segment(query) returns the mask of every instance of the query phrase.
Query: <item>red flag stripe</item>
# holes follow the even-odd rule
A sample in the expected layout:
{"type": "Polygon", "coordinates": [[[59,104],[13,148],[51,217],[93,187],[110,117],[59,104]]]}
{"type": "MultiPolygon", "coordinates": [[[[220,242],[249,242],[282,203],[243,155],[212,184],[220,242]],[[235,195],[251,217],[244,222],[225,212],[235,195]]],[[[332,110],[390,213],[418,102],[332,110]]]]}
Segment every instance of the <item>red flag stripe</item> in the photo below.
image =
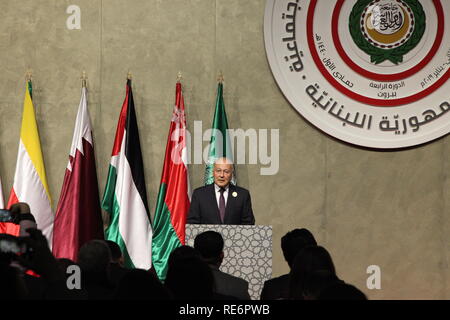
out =
{"type": "Polygon", "coordinates": [[[124,100],[119,118],[118,125],[116,131],[116,133],[112,152],[112,156],[115,156],[119,154],[125,130],[127,115],[128,107],[129,91],[129,87],[127,84],[126,89],[126,95],[124,100]]]}
{"type": "Polygon", "coordinates": [[[19,201],[14,189],[15,188],[12,188],[10,194],[7,206],[7,208],[10,208],[12,204],[18,203],[19,201]]]}

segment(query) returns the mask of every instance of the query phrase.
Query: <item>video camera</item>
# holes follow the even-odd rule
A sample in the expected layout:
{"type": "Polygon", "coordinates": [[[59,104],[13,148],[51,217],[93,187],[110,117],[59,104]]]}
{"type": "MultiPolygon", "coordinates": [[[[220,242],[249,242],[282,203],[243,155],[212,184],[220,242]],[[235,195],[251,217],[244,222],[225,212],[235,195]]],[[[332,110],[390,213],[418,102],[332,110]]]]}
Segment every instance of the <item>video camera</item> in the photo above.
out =
{"type": "Polygon", "coordinates": [[[17,224],[18,216],[19,215],[15,214],[11,213],[11,211],[4,209],[0,209],[0,222],[9,222],[17,224]]]}
{"type": "Polygon", "coordinates": [[[21,237],[16,237],[12,235],[6,234],[0,234],[0,263],[9,263],[17,260],[19,256],[29,253],[28,247],[21,237]]]}
{"type": "Polygon", "coordinates": [[[36,227],[36,223],[34,217],[31,213],[18,213],[16,214],[8,210],[4,209],[0,209],[0,223],[12,223],[20,226],[20,236],[18,237],[8,234],[0,234],[0,263],[10,263],[17,260],[19,256],[29,254],[31,253],[31,249],[28,247],[24,238],[28,235],[25,230],[30,227],[36,227]]]}

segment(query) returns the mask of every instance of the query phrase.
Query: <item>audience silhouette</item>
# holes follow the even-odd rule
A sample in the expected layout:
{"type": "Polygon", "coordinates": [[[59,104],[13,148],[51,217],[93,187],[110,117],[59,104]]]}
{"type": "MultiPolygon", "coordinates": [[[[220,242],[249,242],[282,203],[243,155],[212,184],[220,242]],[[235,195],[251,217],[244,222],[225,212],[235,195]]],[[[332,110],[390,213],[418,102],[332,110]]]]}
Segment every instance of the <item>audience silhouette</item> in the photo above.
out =
{"type": "Polygon", "coordinates": [[[345,283],[342,281],[338,281],[324,288],[317,297],[317,300],[368,300],[365,294],[353,285],[345,283]]]}
{"type": "MultiPolygon", "coordinates": [[[[289,266],[290,270],[292,268],[293,262],[296,255],[304,247],[317,244],[313,234],[307,229],[303,228],[301,229],[294,229],[285,234],[281,239],[281,246],[284,257],[289,266]]],[[[262,290],[260,300],[266,300],[289,299],[289,293],[290,273],[268,280],[265,282],[262,290]]]]}
{"type": "Polygon", "coordinates": [[[130,270],[124,267],[124,260],[122,252],[118,244],[110,240],[105,240],[105,242],[108,246],[110,250],[111,254],[111,261],[109,267],[110,282],[116,287],[120,281],[130,270]]]}
{"type": "MultiPolygon", "coordinates": [[[[117,243],[107,240],[92,240],[82,245],[78,253],[78,262],[63,258],[57,259],[52,255],[46,239],[38,228],[32,227],[21,231],[22,238],[0,233],[0,282],[2,287],[0,298],[7,299],[24,299],[29,300],[58,299],[97,300],[101,299],[136,300],[249,300],[248,282],[218,270],[224,258],[224,241],[220,232],[208,231],[198,234],[194,242],[194,248],[186,245],[174,249],[168,260],[168,271],[164,284],[158,279],[155,270],[129,269],[123,267],[123,255],[117,243]],[[80,270],[81,288],[69,288],[68,283],[71,276],[70,270],[80,270]]],[[[318,245],[311,232],[304,228],[291,230],[282,237],[281,244],[284,257],[290,268],[290,273],[265,281],[260,300],[288,299],[297,300],[367,300],[366,295],[356,287],[339,279],[329,252],[323,247],[318,245]]],[[[25,210],[29,206],[24,204],[16,207],[25,210]]]]}
{"type": "Polygon", "coordinates": [[[335,281],[339,280],[336,275],[335,267],[331,257],[327,250],[320,246],[307,246],[296,254],[292,267],[290,277],[290,299],[299,300],[303,300],[306,298],[313,299],[320,291],[323,287],[335,281]]]}
{"type": "Polygon", "coordinates": [[[199,253],[193,248],[187,246],[183,246],[175,249],[171,254],[169,258],[167,275],[165,281],[166,286],[172,293],[175,300],[208,300],[212,299],[214,288],[214,281],[212,273],[208,266],[200,257],[199,253]]]}
{"type": "Polygon", "coordinates": [[[140,269],[134,269],[128,271],[120,280],[113,297],[118,300],[170,300],[172,297],[169,291],[152,272],[140,269]]]}
{"type": "Polygon", "coordinates": [[[108,246],[104,240],[92,240],[82,245],[78,254],[78,263],[81,269],[82,275],[81,279],[82,287],[87,291],[89,300],[107,299],[111,298],[114,287],[110,280],[110,270],[111,254],[108,246]]]}
{"type": "Polygon", "coordinates": [[[234,297],[241,300],[251,300],[250,296],[248,292],[248,282],[245,280],[226,273],[219,270],[224,258],[224,241],[222,235],[215,231],[207,231],[197,235],[194,241],[194,248],[198,250],[202,258],[209,266],[213,274],[215,286],[215,292],[220,294],[234,297]]]}

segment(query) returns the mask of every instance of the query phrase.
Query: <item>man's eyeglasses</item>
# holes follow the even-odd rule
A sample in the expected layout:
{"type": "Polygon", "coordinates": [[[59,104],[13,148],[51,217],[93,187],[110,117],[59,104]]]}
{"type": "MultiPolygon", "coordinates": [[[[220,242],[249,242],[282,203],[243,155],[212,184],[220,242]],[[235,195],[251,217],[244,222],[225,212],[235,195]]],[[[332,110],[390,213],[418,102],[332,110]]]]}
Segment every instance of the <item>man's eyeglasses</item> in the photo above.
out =
{"type": "Polygon", "coordinates": [[[217,169],[219,168],[215,169],[214,170],[215,173],[220,175],[220,174],[224,173],[223,174],[227,175],[232,173],[232,170],[227,169],[221,170],[223,169],[217,169]]]}

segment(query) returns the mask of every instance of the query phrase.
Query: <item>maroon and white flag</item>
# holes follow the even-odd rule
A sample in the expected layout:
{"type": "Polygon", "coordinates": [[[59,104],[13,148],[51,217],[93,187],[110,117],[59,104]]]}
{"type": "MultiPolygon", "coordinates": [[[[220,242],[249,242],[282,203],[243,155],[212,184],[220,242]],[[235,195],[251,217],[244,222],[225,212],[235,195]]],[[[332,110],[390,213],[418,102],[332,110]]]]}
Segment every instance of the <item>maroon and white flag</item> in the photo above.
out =
{"type": "Polygon", "coordinates": [[[83,86],[75,127],[72,143],[69,156],[69,162],[65,172],[64,180],[54,222],[53,239],[53,254],[58,258],[68,258],[76,261],[79,248],[86,242],[93,239],[103,239],[104,237],[95,161],[94,148],[91,125],[87,103],[87,90],[83,86]]]}

